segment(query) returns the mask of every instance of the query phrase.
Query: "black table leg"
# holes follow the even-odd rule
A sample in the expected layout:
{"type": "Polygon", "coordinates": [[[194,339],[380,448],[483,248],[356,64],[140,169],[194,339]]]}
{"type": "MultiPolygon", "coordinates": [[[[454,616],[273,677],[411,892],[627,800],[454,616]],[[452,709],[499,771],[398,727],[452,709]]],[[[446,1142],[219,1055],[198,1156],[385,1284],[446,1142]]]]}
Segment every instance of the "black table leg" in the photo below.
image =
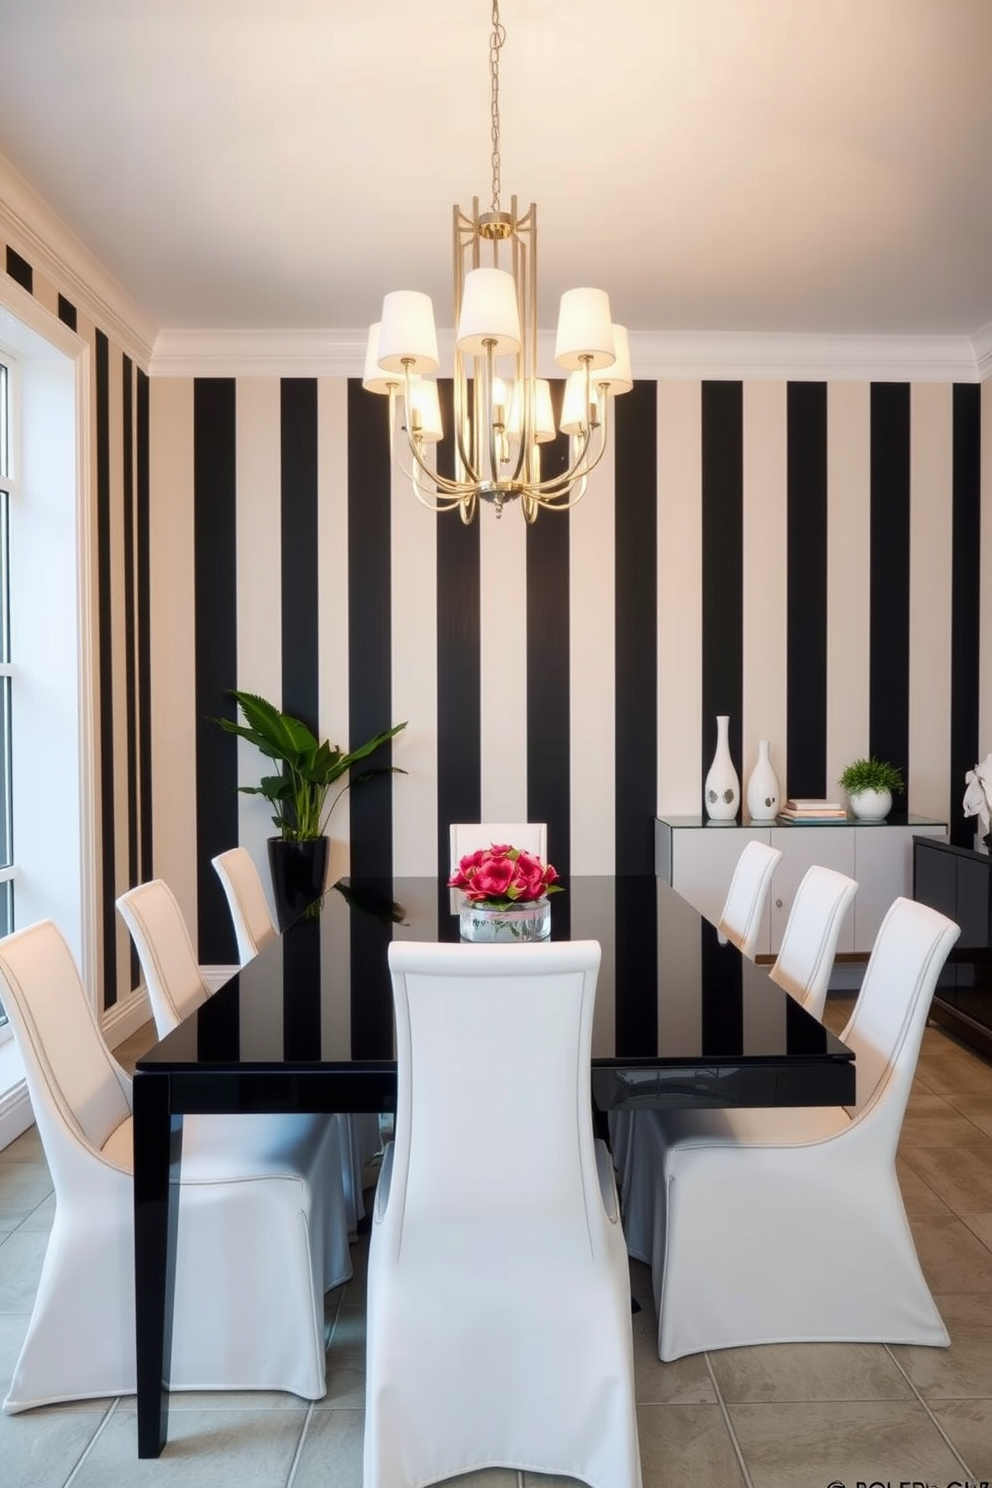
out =
{"type": "Polygon", "coordinates": [[[158,1457],[168,1437],[168,1385],[170,1374],[182,1129],[182,1116],[172,1115],[169,1076],[137,1072],[133,1082],[134,1195],[135,1231],[135,1303],[138,1443],[138,1457],[158,1457]]]}

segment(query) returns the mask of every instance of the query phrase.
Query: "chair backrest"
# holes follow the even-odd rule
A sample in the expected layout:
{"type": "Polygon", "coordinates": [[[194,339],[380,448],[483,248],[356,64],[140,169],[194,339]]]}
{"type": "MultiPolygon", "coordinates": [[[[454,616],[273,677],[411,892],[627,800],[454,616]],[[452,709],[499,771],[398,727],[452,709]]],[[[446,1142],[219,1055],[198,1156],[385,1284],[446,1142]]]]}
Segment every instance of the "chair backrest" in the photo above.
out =
{"type": "Polygon", "coordinates": [[[782,856],[782,852],[756,840],[747,843],[737,862],[718,925],[720,932],[747,956],[753,957],[764,908],[774,871],[782,856]]]}
{"type": "Polygon", "coordinates": [[[463,856],[495,844],[508,844],[534,854],[547,864],[547,823],[504,823],[451,823],[450,828],[451,872],[454,872],[463,856]]]}
{"type": "Polygon", "coordinates": [[[553,1212],[583,1237],[584,1255],[590,1255],[586,1203],[600,1203],[589,1094],[592,1017],[601,951],[597,941],[572,941],[501,945],[451,944],[393,941],[389,948],[397,1033],[397,1101],[395,1150],[388,1204],[399,1203],[403,1219],[401,1244],[412,1243],[451,1218],[461,1223],[466,1214],[533,1226],[535,1214],[553,1212]]]}
{"type": "Polygon", "coordinates": [[[66,1163],[79,1157],[81,1148],[88,1164],[118,1126],[130,1116],[129,1080],[107,1050],[93,1009],[85,993],[72,952],[54,922],[46,920],[16,932],[0,941],[0,992],[24,1066],[29,1097],[58,1194],[66,1163]]]}
{"type": "Polygon", "coordinates": [[[895,899],[877,933],[858,999],[840,1039],[856,1052],[857,1104],[851,1114],[859,1121],[880,1115],[884,1105],[885,1136],[893,1158],[936,982],[945,961],[960,932],[958,925],[930,907],[905,898],[895,899]]]}
{"type": "Polygon", "coordinates": [[[162,1038],[207,999],[210,992],[202,978],[182,912],[172,892],[163,880],[155,879],[121,894],[116,903],[135,944],[147,988],[158,1036],[162,1038]]]}
{"type": "Polygon", "coordinates": [[[244,965],[256,956],[261,949],[277,937],[278,932],[270,914],[262,881],[252,858],[244,847],[235,847],[213,858],[212,864],[220,879],[226,895],[235,931],[240,965],[244,965]]]}
{"type": "Polygon", "coordinates": [[[795,895],[778,955],[770,973],[771,978],[800,1001],[812,1015],[821,1021],[840,932],[846,912],[857,891],[856,881],[834,870],[814,864],[808,869],[795,895]]]}

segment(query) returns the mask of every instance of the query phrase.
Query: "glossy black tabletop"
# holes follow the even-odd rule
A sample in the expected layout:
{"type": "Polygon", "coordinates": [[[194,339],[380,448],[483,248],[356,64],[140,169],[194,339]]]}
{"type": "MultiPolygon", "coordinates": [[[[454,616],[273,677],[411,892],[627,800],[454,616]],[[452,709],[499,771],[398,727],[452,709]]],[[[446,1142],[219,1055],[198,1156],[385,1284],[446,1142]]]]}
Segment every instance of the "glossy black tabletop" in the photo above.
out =
{"type": "MultiPolygon", "coordinates": [[[[716,931],[670,887],[652,876],[638,877],[573,877],[552,901],[552,939],[595,938],[603,947],[593,1034],[593,1097],[599,1109],[636,1105],[762,1105],[847,1103],[855,1097],[852,1053],[734,947],[720,944],[716,931]]],[[[386,953],[390,938],[458,940],[457,897],[435,879],[343,880],[326,894],[320,913],[301,920],[209,999],[199,1011],[138,1061],[138,1072],[170,1072],[181,1110],[216,1108],[204,1091],[203,1075],[214,1089],[243,1072],[270,1077],[267,1091],[259,1079],[245,1083],[240,1106],[278,1104],[277,1078],[293,1083],[287,1100],[321,1109],[390,1109],[395,1089],[392,1000],[386,953]],[[319,1071],[319,1092],[303,1093],[319,1071]]],[[[218,1096],[217,1110],[232,1101],[229,1090],[218,1096]]]]}

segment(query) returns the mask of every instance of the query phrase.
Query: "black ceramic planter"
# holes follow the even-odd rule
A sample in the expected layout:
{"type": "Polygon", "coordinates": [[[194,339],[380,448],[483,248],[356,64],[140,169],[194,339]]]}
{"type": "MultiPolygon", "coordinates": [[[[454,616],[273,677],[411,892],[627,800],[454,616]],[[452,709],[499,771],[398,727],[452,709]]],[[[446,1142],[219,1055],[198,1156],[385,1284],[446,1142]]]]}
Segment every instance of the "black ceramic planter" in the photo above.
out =
{"type": "Polygon", "coordinates": [[[322,896],[326,882],[329,842],[327,837],[303,841],[289,841],[273,837],[267,843],[274,899],[280,930],[284,930],[299,917],[307,907],[322,896]]]}

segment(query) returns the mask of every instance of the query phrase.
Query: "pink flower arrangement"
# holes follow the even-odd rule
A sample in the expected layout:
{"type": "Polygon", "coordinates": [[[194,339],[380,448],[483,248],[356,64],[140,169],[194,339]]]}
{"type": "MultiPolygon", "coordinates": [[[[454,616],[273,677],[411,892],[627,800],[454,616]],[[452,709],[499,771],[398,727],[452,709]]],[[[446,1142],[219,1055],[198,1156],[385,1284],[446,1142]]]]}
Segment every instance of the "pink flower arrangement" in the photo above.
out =
{"type": "Polygon", "coordinates": [[[558,875],[553,866],[543,864],[539,857],[509,845],[494,845],[464,856],[448,881],[449,886],[461,890],[469,901],[498,909],[507,909],[516,904],[540,900],[548,894],[562,891],[556,882],[558,875]]]}

